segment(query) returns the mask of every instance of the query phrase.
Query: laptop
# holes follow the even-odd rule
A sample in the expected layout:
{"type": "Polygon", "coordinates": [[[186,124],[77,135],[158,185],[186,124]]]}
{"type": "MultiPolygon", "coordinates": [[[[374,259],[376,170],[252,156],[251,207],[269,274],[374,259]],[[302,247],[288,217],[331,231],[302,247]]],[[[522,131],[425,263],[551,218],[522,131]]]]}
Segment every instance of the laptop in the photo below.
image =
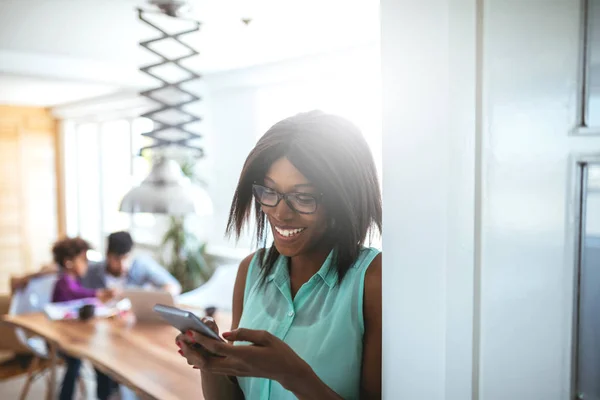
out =
{"type": "Polygon", "coordinates": [[[149,289],[137,288],[126,288],[123,293],[123,297],[130,300],[131,307],[130,309],[134,314],[138,323],[156,323],[165,324],[164,319],[152,309],[157,304],[162,304],[170,306],[175,306],[175,301],[173,296],[168,292],[149,289]]]}

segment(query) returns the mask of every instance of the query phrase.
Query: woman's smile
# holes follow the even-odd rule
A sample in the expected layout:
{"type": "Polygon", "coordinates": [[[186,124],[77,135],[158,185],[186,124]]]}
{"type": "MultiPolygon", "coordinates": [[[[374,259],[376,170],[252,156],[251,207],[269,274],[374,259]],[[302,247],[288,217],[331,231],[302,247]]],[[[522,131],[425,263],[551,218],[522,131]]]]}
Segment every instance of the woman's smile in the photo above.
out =
{"type": "Polygon", "coordinates": [[[307,228],[296,228],[284,226],[280,227],[280,226],[273,225],[273,231],[275,238],[281,241],[291,242],[296,240],[307,228]]]}

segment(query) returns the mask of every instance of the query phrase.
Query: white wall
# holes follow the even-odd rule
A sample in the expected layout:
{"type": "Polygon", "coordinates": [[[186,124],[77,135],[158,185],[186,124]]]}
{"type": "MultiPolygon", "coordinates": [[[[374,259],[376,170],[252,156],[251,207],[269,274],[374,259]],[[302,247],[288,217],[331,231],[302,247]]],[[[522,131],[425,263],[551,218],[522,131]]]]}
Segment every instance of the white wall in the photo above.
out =
{"type": "Polygon", "coordinates": [[[385,399],[469,399],[471,394],[473,314],[474,187],[476,161],[475,154],[475,1],[387,1],[381,3],[382,26],[381,47],[383,105],[383,198],[384,210],[383,333],[383,391],[385,399]]]}
{"type": "Polygon", "coordinates": [[[240,87],[211,92],[211,117],[213,122],[210,134],[214,152],[208,156],[213,159],[212,177],[208,189],[213,202],[213,219],[212,234],[210,240],[210,245],[229,247],[236,246],[250,250],[252,246],[252,238],[250,234],[242,236],[237,244],[233,239],[225,238],[225,231],[232,199],[243,164],[248,154],[255,144],[258,123],[256,119],[255,100],[255,89],[240,87]]]}
{"type": "Polygon", "coordinates": [[[538,2],[485,1],[484,24],[483,189],[481,303],[480,394],[485,399],[525,398],[538,399],[566,399],[569,393],[571,312],[574,269],[571,244],[576,233],[568,223],[576,205],[571,204],[569,156],[582,151],[591,152],[600,150],[598,138],[573,138],[568,135],[576,124],[580,27],[580,0],[548,1],[542,8],[538,2]]]}
{"type": "Polygon", "coordinates": [[[568,399],[570,390],[575,228],[571,162],[579,154],[600,153],[600,138],[570,136],[576,124],[580,27],[579,0],[555,0],[541,3],[503,0],[434,0],[418,2],[382,1],[383,139],[385,255],[384,276],[384,389],[387,398],[470,399],[499,400],[525,398],[539,400],[568,399]]]}

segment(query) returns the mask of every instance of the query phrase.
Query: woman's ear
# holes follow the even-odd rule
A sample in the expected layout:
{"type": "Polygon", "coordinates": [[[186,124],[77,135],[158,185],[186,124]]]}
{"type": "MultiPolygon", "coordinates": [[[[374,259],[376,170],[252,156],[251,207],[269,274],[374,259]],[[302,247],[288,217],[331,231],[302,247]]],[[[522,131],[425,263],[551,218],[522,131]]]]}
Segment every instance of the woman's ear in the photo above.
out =
{"type": "Polygon", "coordinates": [[[65,260],[64,263],[65,268],[68,269],[72,269],[73,267],[73,261],[71,260],[65,260]]]}

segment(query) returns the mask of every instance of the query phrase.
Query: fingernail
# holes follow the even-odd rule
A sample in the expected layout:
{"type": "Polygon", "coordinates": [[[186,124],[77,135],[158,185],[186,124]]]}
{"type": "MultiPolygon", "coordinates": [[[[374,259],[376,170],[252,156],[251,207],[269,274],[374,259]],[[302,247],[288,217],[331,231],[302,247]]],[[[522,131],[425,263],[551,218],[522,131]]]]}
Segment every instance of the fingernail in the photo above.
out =
{"type": "Polygon", "coordinates": [[[230,332],[225,332],[221,335],[223,335],[223,337],[227,339],[227,338],[231,337],[232,333],[230,332]]]}
{"type": "Polygon", "coordinates": [[[183,355],[183,354],[182,350],[178,350],[178,352],[182,357],[183,355]]]}
{"type": "Polygon", "coordinates": [[[199,367],[195,366],[193,366],[193,369],[199,369],[199,367]]]}
{"type": "Polygon", "coordinates": [[[186,334],[187,336],[193,339],[194,336],[193,335],[192,331],[187,331],[186,334]]]}
{"type": "Polygon", "coordinates": [[[180,342],[178,340],[176,343],[179,348],[181,348],[182,347],[180,342]]]}

